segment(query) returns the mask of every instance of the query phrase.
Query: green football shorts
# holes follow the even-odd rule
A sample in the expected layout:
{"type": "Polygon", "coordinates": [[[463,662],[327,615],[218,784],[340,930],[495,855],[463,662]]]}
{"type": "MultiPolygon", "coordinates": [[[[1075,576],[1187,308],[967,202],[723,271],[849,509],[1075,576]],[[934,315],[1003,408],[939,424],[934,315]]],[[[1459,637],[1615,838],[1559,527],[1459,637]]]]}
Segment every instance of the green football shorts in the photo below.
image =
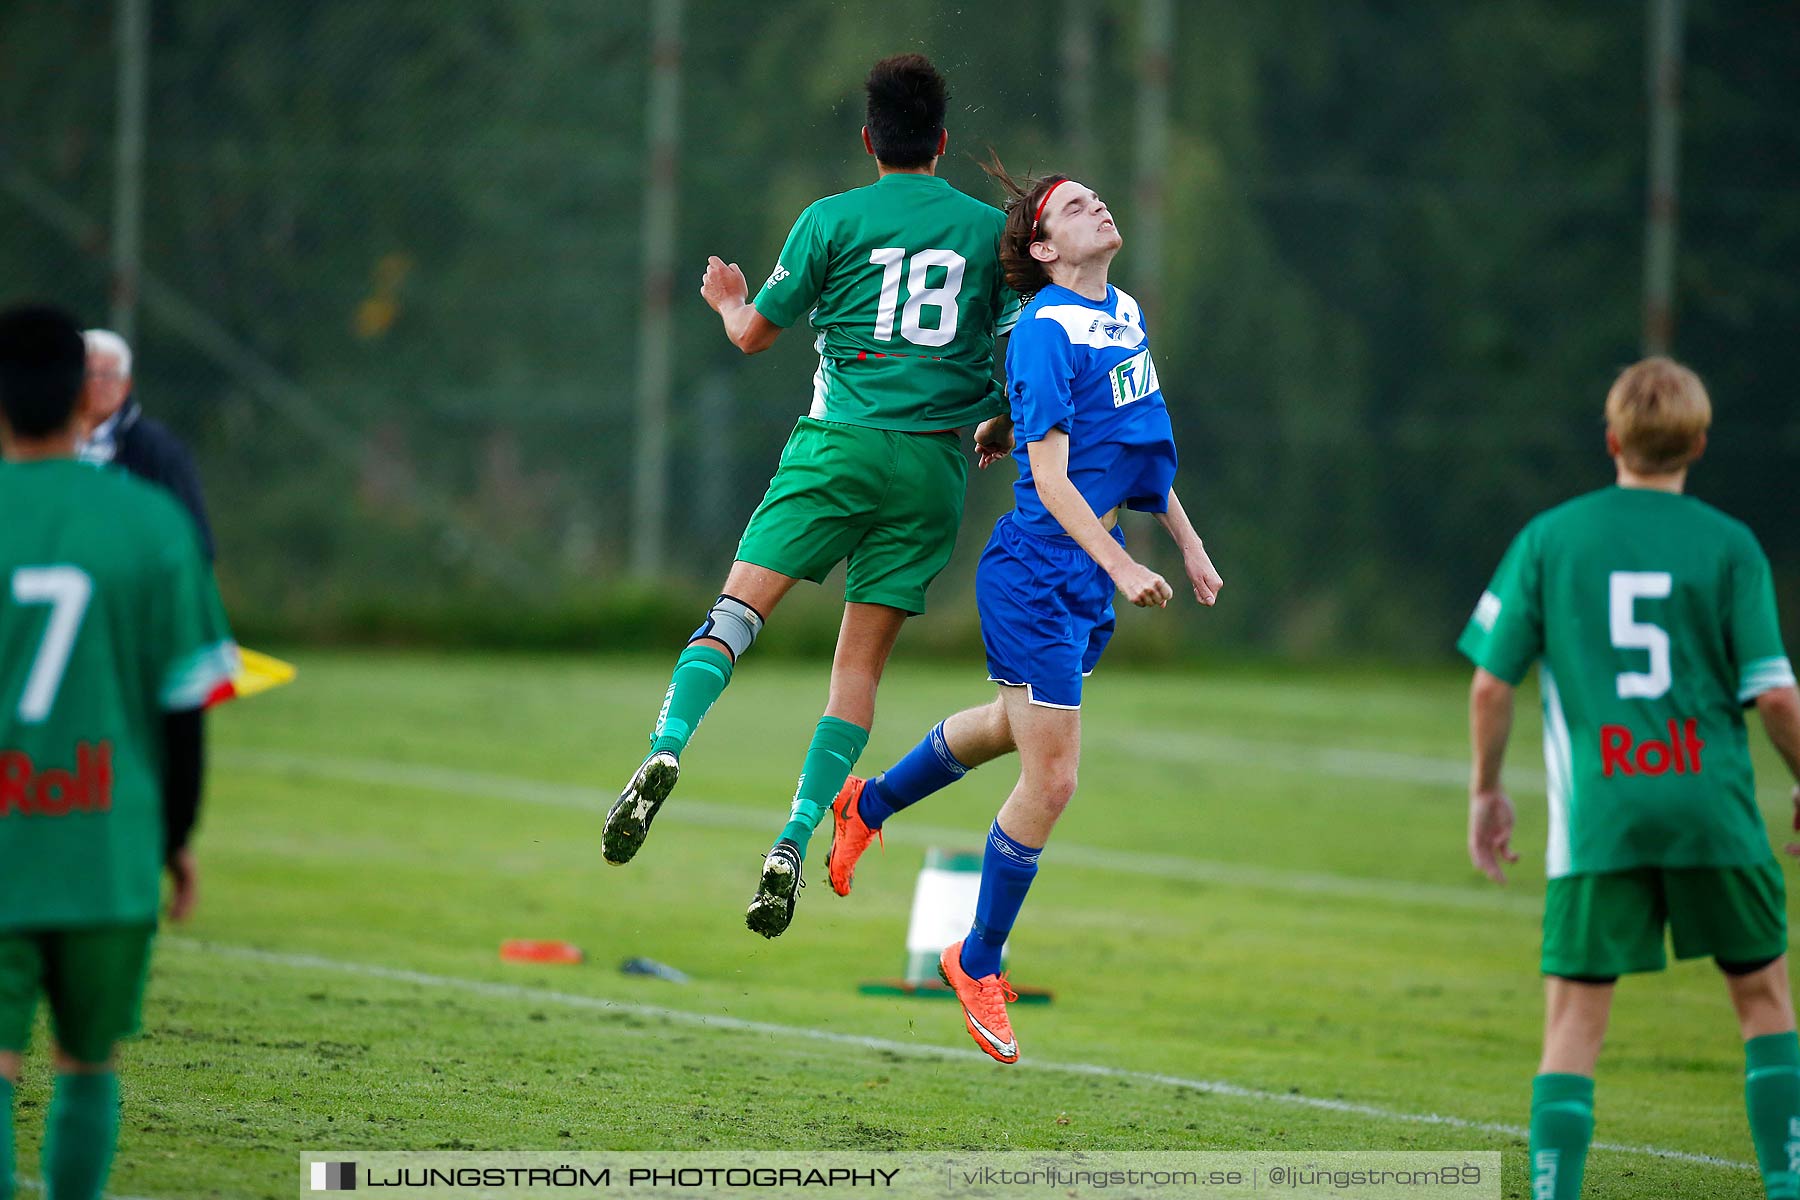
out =
{"type": "Polygon", "coordinates": [[[123,925],[55,931],[0,932],[0,1050],[24,1052],[30,1038],[37,997],[41,992],[47,996],[57,1045],[76,1062],[95,1064],[107,1061],[116,1042],[137,1032],[155,932],[154,925],[123,925]]]}
{"type": "Polygon", "coordinates": [[[960,525],[968,467],[956,432],[907,433],[807,419],[799,419],[765,495],[748,522],[735,557],[791,577],[820,582],[837,563],[847,559],[845,597],[848,602],[885,605],[915,614],[924,612],[926,588],[950,560],[960,525]]]}
{"type": "Polygon", "coordinates": [[[1775,958],[1787,950],[1784,878],[1779,865],[1772,860],[1753,867],[1685,868],[1646,868],[1574,875],[1548,881],[1541,968],[1545,974],[1569,977],[1606,977],[1665,968],[1664,930],[1666,926],[1677,959],[1711,956],[1725,962],[1753,962],[1775,958]]]}

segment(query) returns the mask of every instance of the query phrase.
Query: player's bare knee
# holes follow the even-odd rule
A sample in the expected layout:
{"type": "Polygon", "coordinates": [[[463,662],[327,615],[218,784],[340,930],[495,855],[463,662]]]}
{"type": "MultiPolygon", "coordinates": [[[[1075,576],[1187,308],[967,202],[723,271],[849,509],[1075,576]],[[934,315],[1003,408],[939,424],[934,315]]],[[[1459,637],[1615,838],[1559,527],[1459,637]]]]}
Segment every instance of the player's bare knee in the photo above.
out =
{"type": "Polygon", "coordinates": [[[17,1084],[21,1078],[22,1062],[22,1056],[19,1052],[5,1051],[0,1051],[0,1079],[4,1079],[10,1083],[17,1084]]]}
{"type": "Polygon", "coordinates": [[[1543,1042],[1543,1050],[1539,1065],[1539,1073],[1592,1075],[1605,1042],[1606,1024],[1605,1019],[1595,1020],[1593,1014],[1570,1011],[1547,1022],[1543,1042]]]}
{"type": "Polygon", "coordinates": [[[1546,1069],[1560,1071],[1574,1070],[1568,1063],[1591,1062],[1597,1057],[1607,1028],[1616,981],[1615,977],[1570,977],[1546,976],[1545,1062],[1557,1061],[1563,1064],[1546,1069]]]}
{"type": "Polygon", "coordinates": [[[739,560],[734,562],[721,590],[723,594],[734,596],[753,607],[766,619],[796,580],[769,569],[739,560]]]}
{"type": "Polygon", "coordinates": [[[1046,813],[1053,817],[1060,816],[1071,801],[1076,791],[1078,781],[1076,768],[1073,763],[1057,763],[1038,776],[1036,792],[1046,813]]]}
{"type": "Polygon", "coordinates": [[[1762,963],[1720,961],[1718,965],[1726,977],[1728,992],[1746,1038],[1789,1031],[1795,1027],[1795,1017],[1787,971],[1786,955],[1762,963]]]}

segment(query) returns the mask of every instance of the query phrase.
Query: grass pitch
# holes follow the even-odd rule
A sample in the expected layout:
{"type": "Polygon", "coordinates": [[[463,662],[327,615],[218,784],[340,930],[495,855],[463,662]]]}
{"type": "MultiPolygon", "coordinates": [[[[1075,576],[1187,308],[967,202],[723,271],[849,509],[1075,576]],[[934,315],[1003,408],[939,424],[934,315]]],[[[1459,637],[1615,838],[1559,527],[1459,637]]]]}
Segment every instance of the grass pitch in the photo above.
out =
{"type": "MultiPolygon", "coordinates": [[[[301,1150],[765,1148],[1502,1149],[1511,1196],[1523,1195],[1524,1126],[1541,1016],[1536,961],[1544,820],[1536,721],[1524,700],[1511,763],[1524,858],[1505,890],[1475,877],[1463,854],[1465,675],[1436,674],[1101,671],[1089,684],[1081,790],[1054,837],[1012,942],[1013,975],[1056,992],[1055,1004],[1015,1010],[1024,1062],[1004,1068],[977,1054],[950,1003],[858,995],[857,981],[899,973],[913,881],[927,845],[976,846],[1016,775],[1003,760],[894,819],[845,900],[829,893],[820,836],[792,930],[768,943],[742,924],[763,852],[779,827],[824,689],[825,665],[749,661],[686,755],[683,778],[636,863],[609,869],[599,859],[600,815],[639,758],[666,679],[667,662],[302,654],[297,685],[217,714],[209,804],[198,844],[204,873],[201,914],[160,943],[142,1038],[125,1050],[126,1116],[113,1193],[158,1198],[291,1196],[301,1150]],[[582,967],[506,966],[496,949],[508,937],[568,938],[589,951],[582,967]],[[617,972],[633,956],[653,957],[693,976],[687,986],[617,972]]],[[[1589,1196],[1759,1196],[1741,1101],[1741,1048],[1717,973],[1693,963],[1624,982],[1600,1078],[1589,1196]]],[[[909,665],[902,647],[863,768],[879,770],[947,712],[990,696],[981,671],[909,665]]],[[[31,1176],[48,1085],[41,1053],[19,1094],[21,1169],[31,1176]]],[[[1765,812],[1779,831],[1787,802],[1774,761],[1757,733],[1765,812]]]]}

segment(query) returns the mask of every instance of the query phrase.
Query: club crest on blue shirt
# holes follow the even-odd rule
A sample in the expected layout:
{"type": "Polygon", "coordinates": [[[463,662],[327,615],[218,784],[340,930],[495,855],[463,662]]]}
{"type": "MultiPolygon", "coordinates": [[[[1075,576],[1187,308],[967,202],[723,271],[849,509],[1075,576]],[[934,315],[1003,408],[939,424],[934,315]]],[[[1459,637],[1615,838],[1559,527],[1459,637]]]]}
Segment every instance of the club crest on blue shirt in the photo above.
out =
{"type": "Polygon", "coordinates": [[[1135,308],[1128,308],[1122,296],[1119,303],[1120,312],[1117,318],[1084,304],[1044,304],[1035,309],[1035,318],[1054,321],[1064,329],[1071,344],[1099,349],[1140,347],[1145,341],[1145,332],[1135,316],[1135,308]]]}

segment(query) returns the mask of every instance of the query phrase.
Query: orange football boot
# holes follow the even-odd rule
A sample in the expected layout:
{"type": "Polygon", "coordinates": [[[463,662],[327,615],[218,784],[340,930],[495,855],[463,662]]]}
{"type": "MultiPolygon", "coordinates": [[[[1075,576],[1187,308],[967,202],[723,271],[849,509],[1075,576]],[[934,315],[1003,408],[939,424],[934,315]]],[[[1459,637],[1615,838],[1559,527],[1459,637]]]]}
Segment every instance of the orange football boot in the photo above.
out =
{"type": "Polygon", "coordinates": [[[1002,973],[974,979],[960,965],[960,954],[964,942],[959,941],[944,949],[940,957],[939,975],[953,990],[962,1006],[969,1033],[983,1051],[1001,1063],[1012,1064],[1018,1061],[1018,1049],[1005,1006],[1019,998],[1002,973]]]}
{"type": "Polygon", "coordinates": [[[827,861],[829,883],[837,895],[846,896],[850,893],[856,864],[872,840],[877,841],[885,848],[880,830],[871,830],[861,818],[858,804],[867,780],[851,775],[833,801],[834,834],[827,861]]]}

